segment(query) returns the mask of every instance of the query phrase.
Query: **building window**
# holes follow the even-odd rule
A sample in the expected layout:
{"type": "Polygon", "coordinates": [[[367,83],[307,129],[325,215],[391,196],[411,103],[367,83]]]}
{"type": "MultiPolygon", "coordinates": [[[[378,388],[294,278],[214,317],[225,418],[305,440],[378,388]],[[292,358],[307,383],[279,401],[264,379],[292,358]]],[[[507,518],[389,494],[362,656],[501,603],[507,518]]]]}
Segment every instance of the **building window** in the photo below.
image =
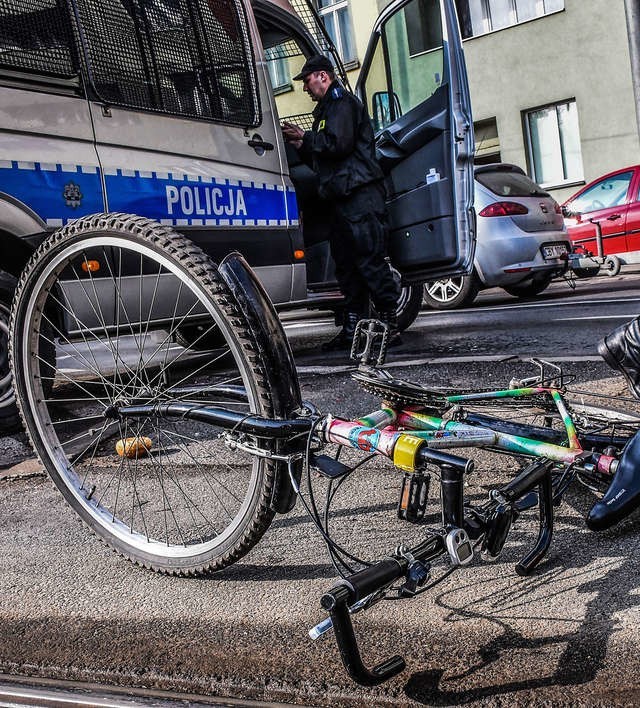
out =
{"type": "Polygon", "coordinates": [[[357,59],[348,0],[318,0],[318,12],[330,37],[335,45],[342,60],[346,64],[353,62],[357,59]]]}
{"type": "Polygon", "coordinates": [[[550,187],[583,180],[583,168],[581,152],[578,114],[575,100],[569,100],[526,112],[524,118],[527,141],[529,164],[533,173],[534,180],[541,185],[550,187]]]}
{"type": "Polygon", "coordinates": [[[500,162],[501,160],[500,145],[496,117],[475,122],[474,127],[475,145],[474,164],[481,165],[500,162]]]}
{"type": "Polygon", "coordinates": [[[463,38],[468,38],[497,30],[559,11],[564,10],[564,0],[456,0],[457,9],[463,38]]]}
{"type": "Polygon", "coordinates": [[[280,92],[291,88],[291,79],[287,57],[280,52],[280,46],[266,49],[265,54],[267,62],[267,67],[272,87],[275,92],[280,92]]]}

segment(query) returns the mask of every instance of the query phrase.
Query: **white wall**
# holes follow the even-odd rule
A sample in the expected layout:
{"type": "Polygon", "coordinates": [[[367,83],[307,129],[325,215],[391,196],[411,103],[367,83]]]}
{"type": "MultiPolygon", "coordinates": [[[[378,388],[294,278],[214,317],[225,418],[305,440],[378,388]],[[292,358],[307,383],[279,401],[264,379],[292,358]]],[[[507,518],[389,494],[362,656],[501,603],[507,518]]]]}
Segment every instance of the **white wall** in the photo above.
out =
{"type": "MultiPolygon", "coordinates": [[[[522,115],[522,111],[569,98],[576,98],[579,117],[585,182],[609,171],[640,161],[640,144],[635,112],[624,7],[620,0],[565,0],[565,11],[464,41],[464,46],[471,91],[474,121],[496,116],[502,160],[527,168],[522,115]]],[[[552,191],[558,200],[563,200],[578,189],[573,187],[552,191]]]]}

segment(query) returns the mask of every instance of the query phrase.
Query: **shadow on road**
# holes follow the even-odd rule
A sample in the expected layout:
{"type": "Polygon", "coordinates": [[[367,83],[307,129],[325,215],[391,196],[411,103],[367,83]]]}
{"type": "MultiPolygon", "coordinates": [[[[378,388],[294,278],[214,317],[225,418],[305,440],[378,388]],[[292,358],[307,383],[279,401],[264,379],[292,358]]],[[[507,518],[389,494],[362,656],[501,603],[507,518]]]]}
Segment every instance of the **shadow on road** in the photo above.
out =
{"type": "MultiPolygon", "coordinates": [[[[416,672],[408,680],[404,688],[405,695],[417,702],[432,705],[461,705],[519,691],[530,691],[547,687],[572,687],[590,683],[605,669],[609,642],[621,627],[615,615],[639,606],[640,562],[633,551],[629,554],[631,530],[637,532],[640,521],[636,515],[612,530],[600,535],[588,534],[585,545],[579,549],[564,548],[564,558],[551,558],[517,588],[507,585],[502,590],[496,587],[494,578],[476,583],[474,599],[465,605],[455,604],[455,590],[444,592],[434,599],[436,605],[449,611],[446,622],[471,624],[480,620],[492,625],[496,633],[483,626],[482,636],[491,638],[477,647],[477,661],[458,673],[447,667],[416,672]],[[557,620],[558,608],[570,607],[574,593],[592,595],[585,605],[582,619],[574,619],[569,611],[564,621],[574,626],[565,632],[546,634],[544,625],[557,620]],[[535,676],[532,671],[542,654],[548,657],[548,675],[535,676]],[[536,656],[538,660],[529,664],[526,658],[536,656]]],[[[581,519],[571,518],[562,521],[573,527],[566,529],[566,536],[575,535],[582,523],[581,519]]]]}

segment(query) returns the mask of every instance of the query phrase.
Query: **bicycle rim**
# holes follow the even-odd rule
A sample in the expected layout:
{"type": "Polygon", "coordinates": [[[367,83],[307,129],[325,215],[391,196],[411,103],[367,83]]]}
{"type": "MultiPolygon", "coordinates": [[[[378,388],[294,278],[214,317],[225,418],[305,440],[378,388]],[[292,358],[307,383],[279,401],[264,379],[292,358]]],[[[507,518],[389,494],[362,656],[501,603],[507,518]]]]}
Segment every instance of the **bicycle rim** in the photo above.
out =
{"type": "Polygon", "coordinates": [[[110,419],[104,413],[111,407],[181,401],[216,405],[244,413],[270,414],[270,397],[260,360],[253,352],[252,335],[210,260],[188,240],[144,218],[115,216],[88,217],[65,228],[44,245],[21,281],[16,298],[12,350],[20,408],[32,442],[52,478],[70,504],[98,536],[131,560],[163,572],[193,574],[226,566],[246,553],[266,530],[273,516],[268,504],[274,482],[272,464],[226,446],[219,428],[180,418],[160,418],[153,413],[143,418],[110,419]],[[198,341],[176,343],[177,330],[198,321],[204,338],[210,336],[222,345],[207,352],[198,341]],[[56,363],[53,369],[41,350],[56,341],[56,363]]]}

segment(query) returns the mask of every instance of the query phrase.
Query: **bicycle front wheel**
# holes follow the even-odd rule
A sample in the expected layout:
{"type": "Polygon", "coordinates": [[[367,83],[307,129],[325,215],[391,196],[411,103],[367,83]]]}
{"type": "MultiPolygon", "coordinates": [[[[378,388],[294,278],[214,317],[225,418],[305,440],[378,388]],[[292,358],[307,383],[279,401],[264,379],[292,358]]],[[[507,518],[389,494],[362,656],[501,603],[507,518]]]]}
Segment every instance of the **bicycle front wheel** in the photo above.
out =
{"type": "Polygon", "coordinates": [[[198,247],[168,228],[140,217],[102,214],[72,222],[41,246],[19,283],[12,315],[12,355],[19,406],[32,443],[53,481],[80,517],[99,537],[125,557],[154,570],[178,574],[196,574],[226,566],[245,554],[260,539],[274,515],[269,507],[276,472],[272,462],[226,446],[221,429],[182,418],[162,418],[152,413],[143,418],[115,418],[107,412],[126,405],[150,405],[175,401],[211,404],[248,414],[271,416],[273,395],[251,330],[214,265],[198,247]],[[196,333],[189,341],[179,335],[186,330],[196,333]]]}

